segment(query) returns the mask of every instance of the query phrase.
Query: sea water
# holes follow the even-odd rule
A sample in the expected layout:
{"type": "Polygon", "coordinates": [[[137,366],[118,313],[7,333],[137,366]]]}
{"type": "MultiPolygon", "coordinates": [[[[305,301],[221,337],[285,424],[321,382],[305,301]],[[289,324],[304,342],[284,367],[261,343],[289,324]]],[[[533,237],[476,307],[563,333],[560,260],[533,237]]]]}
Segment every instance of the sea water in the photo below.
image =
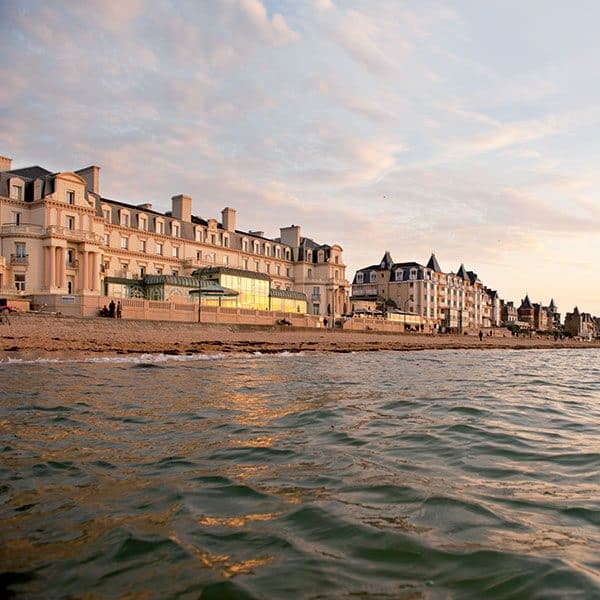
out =
{"type": "Polygon", "coordinates": [[[0,595],[39,598],[600,598],[600,352],[596,350],[451,351],[155,357],[78,361],[0,363],[0,573],[0,595]]]}

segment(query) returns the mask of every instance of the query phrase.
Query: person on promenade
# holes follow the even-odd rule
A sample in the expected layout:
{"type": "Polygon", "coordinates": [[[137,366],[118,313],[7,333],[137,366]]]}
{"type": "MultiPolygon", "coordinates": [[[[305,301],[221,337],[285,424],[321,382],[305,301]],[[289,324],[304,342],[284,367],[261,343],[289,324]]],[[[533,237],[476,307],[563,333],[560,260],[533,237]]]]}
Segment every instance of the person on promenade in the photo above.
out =
{"type": "Polygon", "coordinates": [[[479,334],[479,338],[481,342],[483,338],[483,333],[480,329],[479,334]]]}
{"type": "Polygon", "coordinates": [[[118,301],[116,307],[116,317],[117,319],[121,319],[122,317],[122,306],[120,301],[118,301]]]}
{"type": "Polygon", "coordinates": [[[110,318],[114,318],[115,316],[115,304],[114,300],[110,300],[112,301],[109,303],[108,317],[110,318]]]}

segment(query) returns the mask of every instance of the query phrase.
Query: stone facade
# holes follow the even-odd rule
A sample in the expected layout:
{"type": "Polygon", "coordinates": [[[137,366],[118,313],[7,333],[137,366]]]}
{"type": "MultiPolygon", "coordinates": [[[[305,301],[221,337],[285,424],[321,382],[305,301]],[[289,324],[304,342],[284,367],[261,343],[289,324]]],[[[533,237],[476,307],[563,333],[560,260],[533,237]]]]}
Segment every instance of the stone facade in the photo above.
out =
{"type": "MultiPolygon", "coordinates": [[[[299,304],[311,314],[341,316],[348,306],[349,283],[346,279],[341,246],[322,244],[301,236],[300,226],[282,227],[280,237],[271,240],[261,232],[247,232],[236,229],[236,210],[230,207],[223,209],[220,220],[193,215],[191,196],[175,195],[171,201],[171,211],[164,213],[153,210],[150,203],[133,205],[103,197],[100,192],[100,168],[93,166],[72,172],[53,173],[38,166],[13,169],[9,158],[0,158],[0,294],[82,296],[108,296],[119,298],[143,298],[147,288],[144,284],[145,277],[158,276],[190,277],[198,269],[210,267],[231,268],[266,275],[271,289],[305,294],[309,305],[299,304]]],[[[193,302],[187,293],[163,286],[164,301],[193,302]]]]}
{"type": "Polygon", "coordinates": [[[395,263],[392,259],[390,253],[386,252],[379,264],[363,268],[357,271],[353,280],[351,302],[353,310],[363,306],[368,302],[375,303],[380,310],[394,308],[421,317],[424,324],[424,330],[440,329],[459,332],[469,329],[485,328],[500,325],[500,301],[496,293],[484,287],[475,272],[466,270],[462,264],[456,273],[447,273],[442,271],[436,258],[433,253],[426,266],[416,262],[395,263]]]}

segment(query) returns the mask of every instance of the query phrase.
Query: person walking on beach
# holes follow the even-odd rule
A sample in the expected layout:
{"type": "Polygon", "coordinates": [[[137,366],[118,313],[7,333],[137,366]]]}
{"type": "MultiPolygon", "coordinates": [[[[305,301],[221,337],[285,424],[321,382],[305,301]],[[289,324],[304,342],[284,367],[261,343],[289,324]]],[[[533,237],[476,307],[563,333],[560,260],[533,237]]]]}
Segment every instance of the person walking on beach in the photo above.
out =
{"type": "Polygon", "coordinates": [[[480,343],[482,341],[483,337],[483,333],[480,329],[479,334],[480,343]]]}
{"type": "Polygon", "coordinates": [[[117,319],[121,319],[122,317],[122,306],[120,301],[118,301],[116,307],[116,317],[117,319]]]}
{"type": "Polygon", "coordinates": [[[110,300],[112,301],[109,303],[108,317],[110,318],[114,318],[115,316],[115,304],[114,300],[110,300]]]}

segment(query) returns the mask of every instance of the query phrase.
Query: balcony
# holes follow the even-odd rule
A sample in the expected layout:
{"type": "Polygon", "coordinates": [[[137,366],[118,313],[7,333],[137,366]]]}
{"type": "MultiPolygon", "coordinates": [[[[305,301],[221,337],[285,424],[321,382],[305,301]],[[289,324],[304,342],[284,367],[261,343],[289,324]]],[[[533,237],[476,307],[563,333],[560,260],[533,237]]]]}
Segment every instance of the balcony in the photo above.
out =
{"type": "Polygon", "coordinates": [[[99,236],[91,232],[82,230],[75,229],[54,225],[46,227],[46,235],[51,236],[56,236],[65,237],[74,240],[99,244],[104,244],[103,239],[99,236]]]}
{"type": "Polygon", "coordinates": [[[0,236],[11,236],[34,235],[39,235],[41,236],[44,232],[44,228],[40,226],[36,225],[24,224],[5,224],[0,227],[0,236]]]}
{"type": "Polygon", "coordinates": [[[314,302],[320,302],[321,298],[321,294],[319,293],[315,293],[311,294],[311,300],[314,302]]]}
{"type": "Polygon", "coordinates": [[[10,264],[13,265],[23,266],[27,266],[29,265],[29,261],[28,254],[21,255],[19,254],[11,254],[10,257],[10,264]]]}
{"type": "Polygon", "coordinates": [[[67,261],[66,264],[66,268],[75,269],[79,268],[79,260],[75,259],[76,260],[67,261]]]}

